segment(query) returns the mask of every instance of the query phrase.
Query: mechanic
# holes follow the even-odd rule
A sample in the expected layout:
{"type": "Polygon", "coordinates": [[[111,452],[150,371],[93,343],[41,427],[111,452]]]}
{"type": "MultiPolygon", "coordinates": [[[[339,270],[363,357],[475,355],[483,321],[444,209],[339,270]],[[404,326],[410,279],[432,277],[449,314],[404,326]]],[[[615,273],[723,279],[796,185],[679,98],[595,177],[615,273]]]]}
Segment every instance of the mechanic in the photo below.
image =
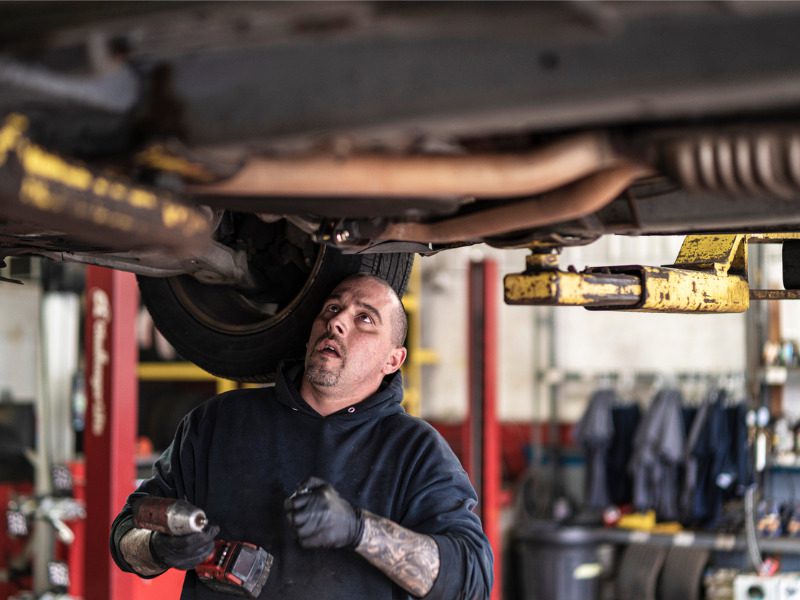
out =
{"type": "Polygon", "coordinates": [[[476,496],[467,475],[442,437],[427,423],[403,412],[400,368],[405,359],[406,316],[398,296],[386,282],[368,274],[348,277],[333,290],[313,324],[304,362],[281,364],[274,387],[236,390],[215,397],[186,415],[170,446],[154,465],[153,476],[138,487],[112,525],[111,552],[120,569],[153,578],[169,568],[187,569],[181,598],[203,600],[229,597],[206,587],[191,570],[211,554],[214,537],[256,543],[274,556],[273,566],[260,598],[301,599],[393,599],[414,597],[488,599],[492,583],[492,552],[475,513],[476,496]],[[181,498],[205,510],[213,529],[184,536],[172,536],[133,527],[130,503],[145,495],[181,498]]]}

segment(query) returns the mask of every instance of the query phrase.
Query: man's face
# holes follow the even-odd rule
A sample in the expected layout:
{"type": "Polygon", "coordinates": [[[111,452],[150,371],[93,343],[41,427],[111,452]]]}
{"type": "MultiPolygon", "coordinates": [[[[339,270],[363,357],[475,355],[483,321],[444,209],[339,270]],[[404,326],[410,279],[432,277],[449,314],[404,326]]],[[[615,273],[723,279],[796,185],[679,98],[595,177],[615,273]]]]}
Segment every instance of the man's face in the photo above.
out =
{"type": "Polygon", "coordinates": [[[405,357],[405,350],[395,347],[392,338],[393,313],[399,302],[384,285],[370,278],[357,278],[344,281],[338,286],[324,304],[313,324],[306,352],[305,367],[305,376],[310,383],[321,388],[332,388],[338,386],[345,392],[359,391],[363,388],[367,395],[378,386],[383,376],[397,370],[405,357]]]}

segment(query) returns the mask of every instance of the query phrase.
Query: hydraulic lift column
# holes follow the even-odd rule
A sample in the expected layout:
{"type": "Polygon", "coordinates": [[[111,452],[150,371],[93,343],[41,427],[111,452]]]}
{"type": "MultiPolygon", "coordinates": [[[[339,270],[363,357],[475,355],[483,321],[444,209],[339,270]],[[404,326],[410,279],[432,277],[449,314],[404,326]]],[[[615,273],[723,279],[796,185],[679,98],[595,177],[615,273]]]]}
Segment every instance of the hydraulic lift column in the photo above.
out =
{"type": "Polygon", "coordinates": [[[87,524],[86,529],[85,600],[132,600],[133,588],[130,584],[131,575],[123,573],[114,564],[109,553],[109,533],[111,523],[131,492],[135,476],[134,462],[137,425],[137,347],[135,339],[135,320],[138,303],[138,292],[134,275],[93,266],[87,269],[86,294],[86,376],[87,408],[84,444],[87,482],[86,491],[87,524]]]}
{"type": "Polygon", "coordinates": [[[478,513],[494,554],[494,583],[491,599],[496,600],[501,597],[502,549],[500,530],[500,471],[501,465],[499,424],[496,417],[497,305],[499,294],[496,263],[489,260],[469,263],[468,332],[469,354],[468,370],[469,382],[468,390],[469,398],[465,452],[466,468],[479,495],[478,513]]]}

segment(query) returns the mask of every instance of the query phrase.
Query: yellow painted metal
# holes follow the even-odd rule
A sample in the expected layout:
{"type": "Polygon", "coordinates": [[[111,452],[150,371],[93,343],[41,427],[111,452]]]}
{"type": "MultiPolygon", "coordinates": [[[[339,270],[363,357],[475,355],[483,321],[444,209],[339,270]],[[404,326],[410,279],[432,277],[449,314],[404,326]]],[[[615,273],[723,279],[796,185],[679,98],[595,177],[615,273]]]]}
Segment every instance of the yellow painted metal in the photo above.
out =
{"type": "Polygon", "coordinates": [[[723,234],[718,235],[689,235],[685,238],[673,267],[680,268],[713,272],[717,275],[722,276],[732,273],[745,274],[747,269],[747,236],[743,234],[723,234]]]}
{"type": "Polygon", "coordinates": [[[403,299],[403,303],[408,317],[408,333],[406,341],[408,356],[403,368],[403,374],[405,386],[403,406],[408,413],[417,416],[421,416],[422,392],[422,366],[429,364],[433,364],[439,360],[436,352],[422,346],[421,301],[422,287],[420,262],[416,261],[409,278],[408,290],[403,299]]]}
{"type": "Polygon", "coordinates": [[[738,313],[748,310],[750,297],[748,280],[741,275],[720,275],[713,273],[663,267],[646,267],[641,267],[644,285],[644,291],[641,304],[635,309],[644,312],[694,313],[738,313]]]}
{"type": "Polygon", "coordinates": [[[505,301],[509,304],[534,304],[576,306],[632,306],[640,300],[642,292],[641,283],[636,276],[580,273],[549,269],[540,271],[506,275],[504,279],[505,301]]]}
{"type": "Polygon", "coordinates": [[[215,381],[217,393],[238,389],[238,383],[234,381],[220,378],[191,363],[185,362],[145,362],[139,363],[137,371],[139,379],[145,381],[215,381]]]}
{"type": "Polygon", "coordinates": [[[786,232],[776,233],[757,233],[749,234],[747,235],[749,243],[778,243],[787,240],[793,240],[800,239],[800,232],[786,232]]]}
{"type": "Polygon", "coordinates": [[[161,144],[156,144],[147,148],[135,156],[136,163],[142,165],[174,173],[194,182],[205,183],[210,183],[219,178],[203,165],[192,161],[186,157],[177,155],[161,144]]]}
{"type": "Polygon", "coordinates": [[[439,356],[438,352],[432,349],[428,348],[417,348],[416,350],[415,359],[418,364],[423,365],[433,365],[438,364],[439,360],[439,356]]]}
{"type": "Polygon", "coordinates": [[[268,384],[264,383],[253,383],[247,382],[249,383],[242,383],[238,386],[242,389],[257,389],[262,388],[268,386],[268,384]]]}
{"type": "Polygon", "coordinates": [[[238,389],[238,383],[234,381],[221,378],[216,378],[216,389],[217,395],[228,391],[238,389]]]}
{"type": "Polygon", "coordinates": [[[799,290],[750,290],[747,273],[749,243],[775,243],[800,239],[800,232],[776,232],[774,233],[691,235],[685,238],[674,264],[661,267],[638,266],[593,268],[580,272],[558,270],[557,254],[536,249],[526,260],[526,272],[505,276],[505,297],[508,304],[583,306],[591,310],[610,309],[678,313],[735,313],[747,311],[750,300],[799,298],[799,290]]]}
{"type": "Polygon", "coordinates": [[[403,406],[406,412],[415,416],[420,416],[421,399],[420,390],[414,387],[412,387],[404,390],[403,406]]]}
{"type": "Polygon", "coordinates": [[[207,219],[200,213],[174,201],[165,196],[160,197],[146,188],[128,185],[119,181],[111,182],[105,177],[95,174],[82,164],[64,159],[33,143],[27,136],[28,120],[23,115],[11,114],[6,117],[0,128],[0,167],[6,163],[12,151],[21,165],[20,201],[39,210],[57,214],[78,214],[98,225],[117,230],[122,234],[128,234],[137,228],[134,216],[118,208],[115,204],[127,204],[130,208],[151,211],[160,211],[162,225],[178,233],[191,236],[208,229],[207,219]],[[92,206],[71,201],[58,191],[62,187],[79,192],[90,192],[107,200],[105,206],[92,206]]]}
{"type": "Polygon", "coordinates": [[[736,313],[746,311],[749,306],[750,292],[747,277],[747,234],[726,234],[722,235],[691,235],[686,237],[674,265],[662,267],[641,266],[592,268],[581,272],[558,270],[556,253],[533,253],[526,261],[527,267],[524,273],[507,275],[504,280],[506,302],[510,304],[581,306],[591,310],[613,309],[646,312],[690,313],[736,313]]]}
{"type": "Polygon", "coordinates": [[[622,516],[617,523],[617,527],[643,531],[650,531],[656,525],[656,515],[654,509],[643,513],[633,513],[622,516]]]}
{"type": "Polygon", "coordinates": [[[138,375],[140,379],[150,381],[212,381],[217,378],[212,374],[191,363],[185,362],[143,362],[138,365],[138,375]]]}
{"type": "Polygon", "coordinates": [[[408,289],[402,300],[405,309],[407,313],[414,313],[420,309],[420,304],[417,290],[415,289],[418,284],[418,276],[415,271],[416,267],[414,267],[410,276],[409,281],[408,289]]]}
{"type": "Polygon", "coordinates": [[[659,267],[609,267],[606,272],[586,271],[580,273],[548,270],[539,272],[507,275],[504,280],[506,302],[510,304],[581,306],[591,309],[611,309],[679,313],[734,313],[746,311],[749,306],[749,286],[745,277],[738,275],[721,275],[700,271],[659,267]]]}

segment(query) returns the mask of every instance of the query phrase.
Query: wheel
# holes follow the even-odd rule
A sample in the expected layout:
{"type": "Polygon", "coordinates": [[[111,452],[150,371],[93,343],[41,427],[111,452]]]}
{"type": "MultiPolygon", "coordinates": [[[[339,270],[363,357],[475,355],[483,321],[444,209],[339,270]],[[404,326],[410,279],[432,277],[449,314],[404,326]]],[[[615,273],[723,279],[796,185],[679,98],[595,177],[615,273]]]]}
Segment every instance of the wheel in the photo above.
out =
{"type": "Polygon", "coordinates": [[[189,276],[166,278],[138,277],[142,301],[150,312],[156,326],[183,358],[218,376],[239,381],[272,381],[279,362],[284,359],[303,358],[311,325],[324,300],[336,284],[347,275],[364,272],[382,276],[401,296],[405,289],[413,260],[413,254],[400,253],[386,254],[346,255],[325,246],[313,246],[317,256],[307,259],[308,267],[300,270],[296,261],[271,266],[269,281],[273,282],[258,293],[245,294],[231,287],[203,284],[189,276]]]}

